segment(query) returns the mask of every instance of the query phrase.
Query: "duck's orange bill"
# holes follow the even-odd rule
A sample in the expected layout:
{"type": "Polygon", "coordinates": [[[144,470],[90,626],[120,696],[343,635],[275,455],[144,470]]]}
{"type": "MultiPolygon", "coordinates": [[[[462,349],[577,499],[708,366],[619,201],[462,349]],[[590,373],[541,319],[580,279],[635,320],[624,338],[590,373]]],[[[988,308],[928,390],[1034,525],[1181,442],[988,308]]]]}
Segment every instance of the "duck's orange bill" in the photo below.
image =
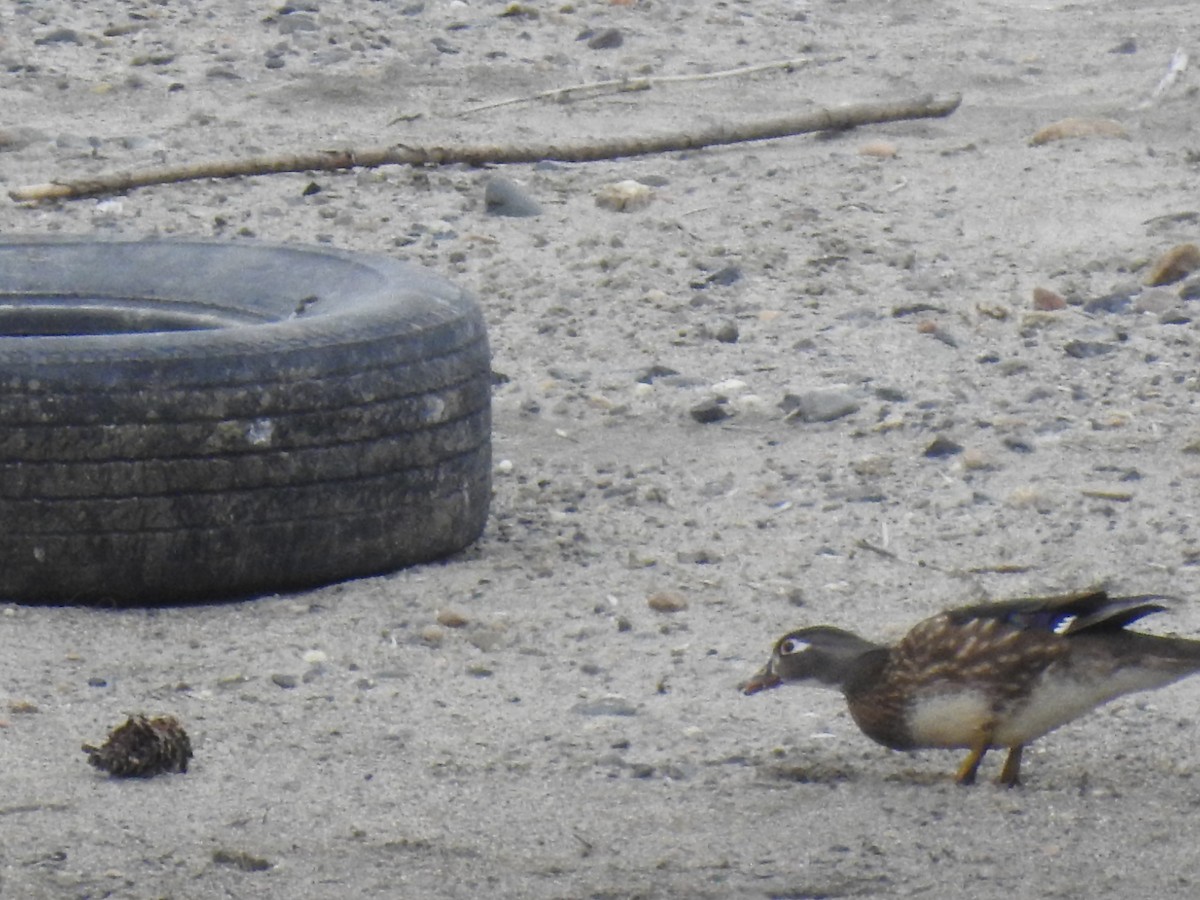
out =
{"type": "Polygon", "coordinates": [[[781,678],[773,672],[769,664],[746,681],[739,685],[739,689],[746,695],[750,695],[766,689],[775,687],[782,683],[781,678]]]}

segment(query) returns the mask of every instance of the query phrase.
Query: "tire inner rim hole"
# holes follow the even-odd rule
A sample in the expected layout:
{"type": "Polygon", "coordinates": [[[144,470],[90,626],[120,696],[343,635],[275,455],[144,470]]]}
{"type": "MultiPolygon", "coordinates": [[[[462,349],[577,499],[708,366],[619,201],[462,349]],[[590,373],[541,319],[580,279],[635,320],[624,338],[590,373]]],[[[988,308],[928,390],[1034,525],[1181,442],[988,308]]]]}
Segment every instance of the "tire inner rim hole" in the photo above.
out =
{"type": "Polygon", "coordinates": [[[168,303],[156,300],[64,297],[56,298],[39,297],[0,300],[0,337],[34,337],[139,334],[220,329],[239,325],[258,324],[261,320],[229,313],[225,310],[168,303]]]}

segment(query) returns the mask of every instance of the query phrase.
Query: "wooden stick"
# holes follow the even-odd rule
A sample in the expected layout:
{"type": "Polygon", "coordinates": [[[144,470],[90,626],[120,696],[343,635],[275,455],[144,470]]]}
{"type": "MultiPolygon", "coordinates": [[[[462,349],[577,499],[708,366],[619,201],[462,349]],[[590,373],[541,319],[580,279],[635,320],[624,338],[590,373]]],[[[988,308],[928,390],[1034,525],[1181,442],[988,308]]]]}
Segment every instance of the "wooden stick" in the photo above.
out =
{"type": "Polygon", "coordinates": [[[705,147],[772,139],[806,133],[847,129],[866,124],[950,115],[962,100],[956,95],[938,100],[930,96],[898,102],[858,104],[736,126],[715,126],[693,134],[679,132],[652,137],[619,138],[570,144],[436,146],[421,147],[401,144],[358,150],[326,150],[296,154],[270,155],[98,175],[94,177],[22,187],[9,191],[9,197],[18,202],[71,199],[122,192],[145,186],[209,178],[227,178],[288,172],[329,171],[397,165],[418,166],[460,164],[477,166],[525,163],[544,161],[585,162],[699,149],[705,147]]]}
{"type": "Polygon", "coordinates": [[[580,84],[544,91],[529,95],[491,102],[459,110],[452,116],[459,117],[516,104],[545,100],[563,101],[577,94],[612,92],[616,93],[648,90],[657,85],[684,83],[735,77],[776,69],[792,72],[813,62],[811,58],[795,58],[706,73],[653,76],[613,79],[580,84]]]}

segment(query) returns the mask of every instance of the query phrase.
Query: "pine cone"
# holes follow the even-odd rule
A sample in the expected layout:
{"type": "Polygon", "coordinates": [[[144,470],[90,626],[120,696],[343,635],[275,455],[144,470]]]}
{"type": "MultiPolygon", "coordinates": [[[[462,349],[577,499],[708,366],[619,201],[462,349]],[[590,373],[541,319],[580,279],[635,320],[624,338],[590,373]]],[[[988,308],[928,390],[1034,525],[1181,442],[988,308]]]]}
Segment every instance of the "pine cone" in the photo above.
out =
{"type": "Polygon", "coordinates": [[[132,777],[151,777],[158,774],[187,771],[188,761],[192,756],[191,741],[179,721],[173,715],[150,719],[140,714],[112,730],[104,744],[100,747],[84,744],[82,748],[90,764],[115,776],[132,777]]]}

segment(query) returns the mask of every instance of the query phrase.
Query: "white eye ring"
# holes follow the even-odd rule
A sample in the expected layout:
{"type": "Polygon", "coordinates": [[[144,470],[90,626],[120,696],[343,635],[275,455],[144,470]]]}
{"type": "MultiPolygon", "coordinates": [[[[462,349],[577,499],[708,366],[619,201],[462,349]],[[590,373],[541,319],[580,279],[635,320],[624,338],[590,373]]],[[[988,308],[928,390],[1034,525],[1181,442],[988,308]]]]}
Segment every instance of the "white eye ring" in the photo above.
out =
{"type": "Polygon", "coordinates": [[[779,649],[780,655],[791,655],[800,652],[809,645],[795,638],[787,638],[780,644],[779,649]]]}

